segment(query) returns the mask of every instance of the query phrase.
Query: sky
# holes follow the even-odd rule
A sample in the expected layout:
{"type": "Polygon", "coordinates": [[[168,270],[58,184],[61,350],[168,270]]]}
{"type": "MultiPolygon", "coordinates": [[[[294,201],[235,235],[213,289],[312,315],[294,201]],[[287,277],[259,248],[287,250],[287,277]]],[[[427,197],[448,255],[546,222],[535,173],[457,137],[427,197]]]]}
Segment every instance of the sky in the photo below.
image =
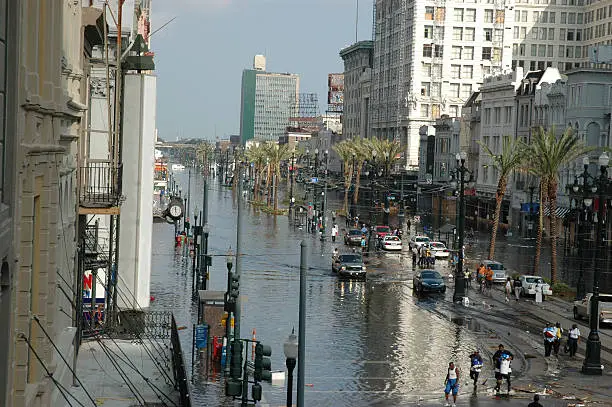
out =
{"type": "MultiPolygon", "coordinates": [[[[227,138],[233,134],[239,134],[240,92],[242,69],[251,69],[254,55],[263,54],[267,57],[267,71],[296,73],[300,75],[300,92],[318,94],[321,113],[325,110],[327,94],[327,73],[343,72],[343,64],[338,52],[355,41],[356,5],[359,1],[358,40],[370,39],[372,30],[372,0],[152,0],[151,28],[153,32],[175,16],[174,21],[151,36],[151,47],[155,54],[157,82],[157,125],[160,137],[166,140],[195,137],[208,139],[227,138]]],[[[133,10],[133,2],[127,1],[124,6],[124,14],[133,10]]]]}

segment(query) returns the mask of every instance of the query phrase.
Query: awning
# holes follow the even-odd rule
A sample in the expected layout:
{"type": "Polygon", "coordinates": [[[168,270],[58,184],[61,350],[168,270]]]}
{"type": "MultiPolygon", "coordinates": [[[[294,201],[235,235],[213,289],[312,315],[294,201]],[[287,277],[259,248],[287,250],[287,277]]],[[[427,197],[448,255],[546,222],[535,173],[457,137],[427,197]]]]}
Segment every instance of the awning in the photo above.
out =
{"type": "MultiPolygon", "coordinates": [[[[560,219],[566,218],[565,217],[570,212],[570,208],[562,207],[557,207],[555,212],[555,216],[560,219]]],[[[544,206],[544,216],[550,216],[550,210],[548,206],[544,206]]]]}

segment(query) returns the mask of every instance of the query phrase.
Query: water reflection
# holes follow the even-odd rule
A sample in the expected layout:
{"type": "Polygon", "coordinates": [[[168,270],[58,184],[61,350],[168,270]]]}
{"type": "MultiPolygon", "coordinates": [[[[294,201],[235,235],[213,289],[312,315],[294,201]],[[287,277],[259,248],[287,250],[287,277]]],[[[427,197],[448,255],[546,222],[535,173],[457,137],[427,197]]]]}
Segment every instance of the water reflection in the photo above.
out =
{"type": "MultiPolygon", "coordinates": [[[[305,238],[308,244],[306,378],[306,405],[344,407],[403,405],[409,401],[440,399],[440,389],[450,358],[462,364],[465,372],[475,339],[469,321],[460,326],[451,321],[452,307],[444,295],[418,298],[413,295],[411,259],[402,254],[381,254],[372,258],[367,281],[339,280],[331,271],[330,256],[334,246],[329,241],[321,242],[318,238],[290,225],[286,216],[272,217],[246,206],[243,212],[243,272],[241,288],[243,310],[241,330],[244,336],[250,336],[252,329],[256,329],[258,339],[271,346],[273,370],[284,370],[285,362],[281,345],[298,321],[299,271],[299,242],[305,238]]],[[[180,325],[191,326],[197,310],[191,305],[191,260],[175,252],[172,241],[173,225],[155,224],[154,229],[152,293],[156,298],[152,308],[174,310],[180,325]]],[[[235,248],[236,207],[231,191],[212,185],[209,195],[210,252],[214,255],[209,288],[216,290],[224,290],[226,272],[224,255],[230,245],[235,248]]],[[[218,374],[194,383],[194,402],[204,405],[222,405],[218,400],[223,392],[218,374]]],[[[272,405],[282,405],[285,399],[285,389],[266,385],[263,390],[266,401],[272,405]]],[[[190,332],[182,332],[186,362],[190,361],[190,332]]],[[[201,196],[201,181],[195,180],[191,190],[195,196],[201,196]]]]}

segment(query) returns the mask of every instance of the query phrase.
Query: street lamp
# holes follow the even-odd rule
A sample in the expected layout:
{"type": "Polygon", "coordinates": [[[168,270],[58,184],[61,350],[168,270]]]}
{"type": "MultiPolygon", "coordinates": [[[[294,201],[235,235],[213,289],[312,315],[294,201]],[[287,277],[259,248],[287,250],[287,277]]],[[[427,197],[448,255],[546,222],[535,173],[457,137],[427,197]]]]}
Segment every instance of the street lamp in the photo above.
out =
{"type": "Polygon", "coordinates": [[[605,250],[605,243],[602,237],[602,232],[604,225],[604,207],[606,203],[608,189],[610,185],[607,170],[609,162],[609,157],[605,151],[599,158],[598,162],[600,169],[600,175],[594,179],[592,192],[599,192],[597,222],[595,234],[596,247],[593,256],[593,283],[589,324],[590,332],[587,340],[584,363],[583,362],[582,373],[590,375],[602,375],[603,371],[600,354],[601,352],[601,342],[598,334],[599,318],[599,286],[600,268],[597,264],[597,258],[603,259],[605,250]]]}
{"type": "Polygon", "coordinates": [[[571,188],[574,193],[576,194],[580,193],[580,200],[576,199],[576,202],[580,202],[580,214],[577,218],[579,223],[577,232],[579,236],[578,241],[578,247],[580,263],[579,276],[577,283],[576,300],[580,300],[584,298],[586,294],[586,290],[584,276],[584,254],[585,242],[584,235],[588,232],[588,228],[587,224],[589,223],[588,214],[588,209],[592,203],[592,199],[587,195],[590,188],[589,184],[589,180],[594,178],[588,173],[588,169],[590,161],[588,156],[584,156],[582,161],[583,165],[583,172],[575,178],[574,183],[571,188]],[[578,178],[582,178],[582,185],[579,185],[578,178]],[[584,213],[584,219],[581,218],[584,213]]]}
{"type": "MultiPolygon", "coordinates": [[[[230,338],[230,330],[231,310],[229,306],[230,295],[231,289],[231,272],[233,265],[233,259],[234,255],[232,250],[230,246],[226,255],[227,277],[227,291],[225,295],[225,302],[228,315],[227,314],[226,329],[226,335],[228,346],[229,348],[230,338]]],[[[229,361],[226,361],[226,371],[230,370],[229,369],[229,361]]]]}
{"type": "Polygon", "coordinates": [[[204,242],[203,243],[204,247],[203,248],[203,254],[201,254],[200,263],[200,272],[202,280],[202,289],[205,290],[207,289],[208,273],[209,262],[208,261],[208,241],[210,230],[208,223],[206,223],[203,227],[204,242]]]}
{"type": "Polygon", "coordinates": [[[453,296],[453,302],[457,302],[462,301],[465,296],[465,280],[463,270],[464,254],[463,245],[464,247],[465,221],[465,183],[473,183],[473,174],[465,165],[467,155],[465,151],[456,154],[457,167],[452,173],[453,179],[452,183],[455,188],[459,179],[459,210],[457,224],[458,222],[458,262],[455,277],[455,290],[453,296]],[[469,179],[465,179],[466,174],[469,174],[469,179]]]}
{"type": "Polygon", "coordinates": [[[288,371],[287,393],[286,397],[287,401],[287,407],[292,407],[293,375],[293,371],[296,365],[296,361],[298,356],[298,341],[293,328],[291,333],[288,337],[283,346],[286,359],[286,364],[288,371]]]}

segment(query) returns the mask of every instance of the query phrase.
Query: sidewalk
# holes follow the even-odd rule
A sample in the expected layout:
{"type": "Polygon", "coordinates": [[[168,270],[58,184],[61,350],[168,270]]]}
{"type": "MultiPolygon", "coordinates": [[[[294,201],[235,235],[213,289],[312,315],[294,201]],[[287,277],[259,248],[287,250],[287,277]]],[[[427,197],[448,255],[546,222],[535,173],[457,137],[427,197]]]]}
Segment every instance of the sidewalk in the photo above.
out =
{"type": "MultiPolygon", "coordinates": [[[[470,305],[466,310],[473,320],[471,325],[479,325],[481,329],[478,335],[488,362],[500,343],[513,352],[515,356],[511,397],[530,399],[535,392],[545,397],[567,400],[568,405],[612,405],[612,336],[605,330],[600,333],[602,347],[601,356],[604,367],[603,376],[586,376],[581,373],[581,368],[584,357],[585,343],[589,332],[588,321],[575,321],[571,319],[572,311],[572,304],[556,298],[551,298],[540,304],[528,299],[506,303],[501,289],[495,289],[490,297],[481,295],[474,289],[470,289],[468,294],[470,299],[470,305]],[[580,343],[577,356],[572,359],[561,349],[558,357],[552,356],[545,359],[542,332],[545,322],[560,323],[566,333],[573,323],[577,323],[583,337],[580,343]],[[487,332],[481,331],[484,326],[487,332]]],[[[495,381],[491,376],[488,383],[489,388],[478,391],[491,394],[495,381]]]]}

